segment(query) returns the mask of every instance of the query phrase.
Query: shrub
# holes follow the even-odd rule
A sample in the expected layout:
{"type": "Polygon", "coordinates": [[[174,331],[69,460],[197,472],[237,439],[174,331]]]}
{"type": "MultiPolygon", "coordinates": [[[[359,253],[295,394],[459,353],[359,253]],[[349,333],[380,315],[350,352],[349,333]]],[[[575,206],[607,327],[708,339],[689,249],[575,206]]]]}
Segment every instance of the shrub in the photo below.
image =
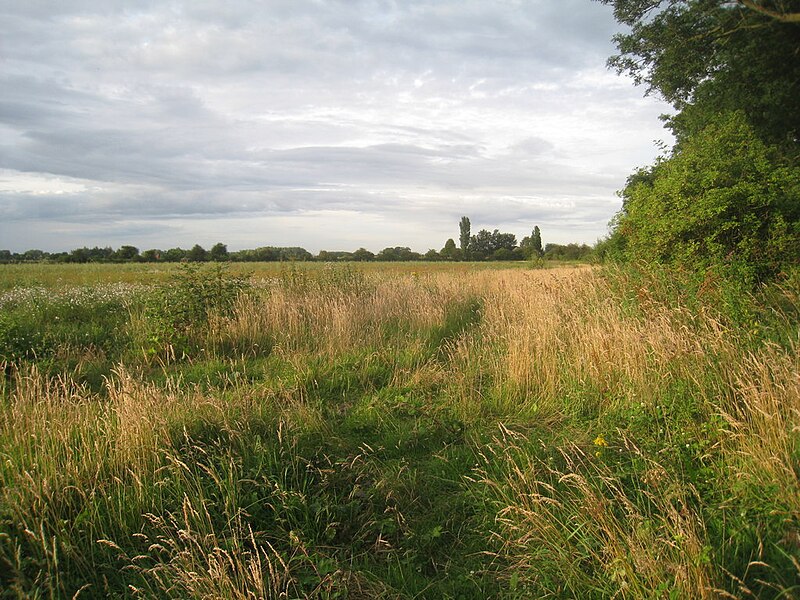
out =
{"type": "Polygon", "coordinates": [[[800,167],[783,164],[776,151],[759,140],[740,112],[724,116],[684,143],[672,157],[632,176],[623,193],[624,207],[615,224],[615,237],[621,237],[607,248],[630,259],[672,264],[685,269],[701,271],[711,267],[736,278],[751,282],[770,278],[788,265],[797,263],[800,243],[800,167]]]}

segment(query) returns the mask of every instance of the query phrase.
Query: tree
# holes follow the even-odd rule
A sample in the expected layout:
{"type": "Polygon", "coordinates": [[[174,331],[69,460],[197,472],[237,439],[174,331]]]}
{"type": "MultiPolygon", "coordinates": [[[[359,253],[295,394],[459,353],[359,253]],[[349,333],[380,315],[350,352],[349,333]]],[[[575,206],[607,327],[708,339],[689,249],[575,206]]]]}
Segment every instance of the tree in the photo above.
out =
{"type": "Polygon", "coordinates": [[[757,2],[754,0],[741,0],[741,3],[748,8],[769,17],[785,23],[800,23],[800,12],[791,12],[783,7],[774,10],[757,2]]]}
{"type": "Polygon", "coordinates": [[[788,0],[778,3],[720,0],[599,0],[613,6],[616,20],[632,29],[629,34],[618,34],[614,37],[619,53],[608,61],[619,72],[628,72],[637,84],[646,84],[649,92],[657,92],[673,105],[677,112],[666,120],[680,144],[692,134],[700,131],[722,112],[742,111],[760,139],[796,156],[800,138],[800,28],[795,15],[800,12],[800,0],[788,0]]]}
{"type": "Polygon", "coordinates": [[[226,245],[218,241],[211,249],[208,254],[209,260],[217,262],[220,262],[229,260],[229,254],[226,245]]]}
{"type": "Polygon", "coordinates": [[[379,261],[411,261],[418,260],[422,257],[420,254],[412,251],[407,247],[387,247],[378,253],[375,258],[379,261]]]}
{"type": "Polygon", "coordinates": [[[371,261],[375,259],[375,255],[371,252],[362,247],[357,250],[353,253],[353,260],[361,262],[364,261],[371,261]]]}
{"type": "Polygon", "coordinates": [[[471,238],[469,246],[471,257],[477,260],[484,260],[500,249],[505,249],[512,253],[516,246],[516,236],[513,234],[500,232],[496,228],[493,232],[483,229],[471,238]]]}
{"type": "Polygon", "coordinates": [[[768,277],[790,263],[797,264],[800,254],[800,166],[780,162],[776,156],[778,151],[759,140],[742,112],[723,116],[687,141],[680,152],[630,179],[623,193],[623,210],[616,222],[615,234],[625,238],[625,253],[629,258],[675,264],[687,269],[721,266],[741,277],[754,281],[768,277]]]}
{"type": "Polygon", "coordinates": [[[424,259],[428,261],[437,261],[441,260],[441,257],[438,252],[434,249],[430,249],[424,254],[424,259]]]}
{"type": "Polygon", "coordinates": [[[208,260],[208,253],[203,247],[197,244],[192,247],[186,255],[187,259],[192,262],[202,262],[208,260]]]}
{"type": "Polygon", "coordinates": [[[491,242],[492,244],[492,252],[501,249],[512,251],[517,247],[517,243],[516,236],[511,233],[502,233],[497,230],[493,230],[491,242]]]}
{"type": "Polygon", "coordinates": [[[469,258],[469,247],[471,239],[471,224],[469,218],[465,216],[462,216],[459,227],[460,227],[460,247],[463,259],[466,260],[469,258]]]}
{"type": "Polygon", "coordinates": [[[123,245],[115,252],[108,257],[116,260],[127,261],[132,261],[136,260],[139,256],[139,251],[136,247],[128,245],[123,245]]]}
{"type": "Polygon", "coordinates": [[[534,228],[532,235],[532,244],[531,242],[532,250],[537,254],[535,255],[541,256],[543,252],[542,242],[540,229],[537,224],[534,228]]]}
{"type": "Polygon", "coordinates": [[[179,262],[187,258],[188,251],[178,247],[164,251],[162,257],[166,262],[179,262]]]}
{"type": "Polygon", "coordinates": [[[541,257],[544,252],[542,246],[541,234],[538,226],[535,226],[530,236],[526,236],[520,243],[520,249],[524,258],[541,257]]]}
{"type": "Polygon", "coordinates": [[[280,258],[279,252],[275,248],[269,247],[260,247],[255,249],[247,251],[243,254],[242,260],[250,262],[267,262],[278,261],[280,258]]]}
{"type": "Polygon", "coordinates": [[[313,255],[305,249],[301,247],[281,247],[275,249],[277,250],[281,261],[301,261],[301,262],[313,260],[313,255]]]}
{"type": "Polygon", "coordinates": [[[565,245],[552,243],[548,243],[545,247],[543,255],[547,260],[586,260],[592,255],[593,249],[589,246],[585,244],[580,245],[573,243],[565,245]]]}
{"type": "Polygon", "coordinates": [[[28,261],[38,261],[42,260],[46,257],[46,253],[38,249],[32,249],[25,251],[22,255],[23,260],[28,261]]]}
{"type": "Polygon", "coordinates": [[[160,260],[162,252],[157,249],[149,249],[141,252],[141,258],[146,262],[155,262],[160,260]]]}
{"type": "Polygon", "coordinates": [[[440,252],[440,258],[444,260],[449,260],[451,261],[460,259],[459,252],[460,254],[460,249],[456,247],[454,240],[451,238],[446,241],[444,246],[440,252]]]}
{"type": "Polygon", "coordinates": [[[70,251],[69,255],[65,257],[64,261],[72,263],[84,263],[89,262],[90,254],[90,250],[85,247],[81,248],[77,248],[70,251]]]}
{"type": "Polygon", "coordinates": [[[614,7],[616,19],[631,28],[630,33],[614,36],[619,52],[608,63],[671,102],[676,113],[664,119],[677,138],[675,147],[653,165],[632,174],[622,192],[623,208],[612,223],[612,236],[599,248],[605,256],[679,265],[686,269],[713,269],[753,282],[770,278],[788,264],[797,264],[800,244],[800,170],[800,23],[800,0],[771,1],[737,0],[599,0],[614,7]]]}
{"type": "Polygon", "coordinates": [[[494,261],[508,261],[517,260],[517,256],[514,251],[504,247],[501,247],[492,252],[488,259],[494,261]]]}
{"type": "Polygon", "coordinates": [[[470,257],[476,260],[483,260],[494,250],[492,242],[492,233],[485,229],[481,229],[478,233],[472,236],[468,245],[470,257]]]}

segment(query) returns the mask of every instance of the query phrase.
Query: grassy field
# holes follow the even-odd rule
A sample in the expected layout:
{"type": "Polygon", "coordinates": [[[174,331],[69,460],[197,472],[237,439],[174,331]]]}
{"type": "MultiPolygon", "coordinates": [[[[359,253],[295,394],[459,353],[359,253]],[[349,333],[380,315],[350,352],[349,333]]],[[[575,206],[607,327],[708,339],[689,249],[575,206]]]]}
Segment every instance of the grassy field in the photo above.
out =
{"type": "Polygon", "coordinates": [[[788,598],[800,596],[800,382],[797,276],[750,297],[711,277],[693,283],[668,274],[591,268],[526,269],[416,263],[405,265],[235,265],[230,270],[184,266],[13,266],[0,268],[0,357],[5,366],[0,398],[0,597],[15,598],[733,598],[788,598]]]}
{"type": "MultiPolygon", "coordinates": [[[[179,263],[88,263],[80,264],[32,263],[28,264],[0,264],[0,292],[22,287],[44,287],[50,289],[79,286],[95,286],[99,284],[126,283],[131,284],[155,284],[167,282],[186,265],[179,263]]],[[[229,274],[243,276],[256,280],[280,277],[288,271],[300,269],[310,272],[354,268],[364,273],[399,274],[446,272],[454,273],[501,269],[529,269],[529,262],[414,262],[372,262],[350,263],[349,267],[325,262],[294,263],[288,262],[260,262],[226,263],[226,270],[229,274]]],[[[542,264],[543,268],[578,267],[579,263],[571,264],[565,261],[551,261],[542,264]]]]}

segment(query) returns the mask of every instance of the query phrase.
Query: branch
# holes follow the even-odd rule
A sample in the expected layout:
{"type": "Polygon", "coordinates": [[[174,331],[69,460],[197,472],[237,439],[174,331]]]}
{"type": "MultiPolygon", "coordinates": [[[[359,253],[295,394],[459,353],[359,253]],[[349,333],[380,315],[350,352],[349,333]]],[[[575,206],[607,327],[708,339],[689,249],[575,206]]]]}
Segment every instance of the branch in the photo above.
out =
{"type": "Polygon", "coordinates": [[[800,23],[800,12],[781,12],[769,9],[759,4],[754,0],[739,0],[746,7],[763,15],[765,15],[784,23],[800,23]]]}

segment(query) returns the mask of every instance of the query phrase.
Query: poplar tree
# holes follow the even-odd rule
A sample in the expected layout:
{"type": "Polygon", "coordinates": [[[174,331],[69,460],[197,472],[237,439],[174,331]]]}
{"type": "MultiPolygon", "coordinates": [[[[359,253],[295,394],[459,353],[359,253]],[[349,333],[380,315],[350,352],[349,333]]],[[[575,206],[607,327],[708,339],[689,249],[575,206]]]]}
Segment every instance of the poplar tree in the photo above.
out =
{"type": "Polygon", "coordinates": [[[471,226],[469,218],[463,215],[460,222],[460,246],[463,258],[465,261],[468,257],[471,234],[471,226]]]}

